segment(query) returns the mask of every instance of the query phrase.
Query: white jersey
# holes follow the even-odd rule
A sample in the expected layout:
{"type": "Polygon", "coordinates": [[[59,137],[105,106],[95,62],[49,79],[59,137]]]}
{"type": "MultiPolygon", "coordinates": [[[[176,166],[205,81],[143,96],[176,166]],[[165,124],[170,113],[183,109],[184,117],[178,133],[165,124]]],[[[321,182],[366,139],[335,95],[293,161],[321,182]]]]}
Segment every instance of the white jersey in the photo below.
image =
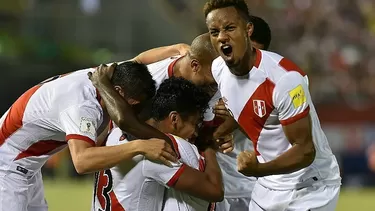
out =
{"type": "MultiPolygon", "coordinates": [[[[93,206],[93,211],[102,210],[110,210],[114,211],[129,210],[135,211],[156,210],[171,210],[175,211],[184,210],[207,210],[210,204],[205,201],[173,189],[173,187],[177,181],[187,165],[198,170],[204,171],[205,165],[204,158],[199,153],[196,147],[185,140],[175,136],[170,136],[175,148],[178,152],[179,162],[170,167],[160,164],[152,162],[146,159],[137,157],[133,158],[133,162],[127,162],[122,165],[119,165],[108,170],[96,173],[96,177],[93,206]]],[[[128,142],[126,135],[118,128],[115,128],[109,135],[105,146],[119,145],[128,142]]]]}
{"type": "Polygon", "coordinates": [[[212,65],[212,71],[224,101],[227,107],[244,130],[249,138],[253,141],[255,153],[257,153],[259,162],[263,163],[273,160],[292,147],[287,139],[283,131],[283,126],[293,123],[302,118],[310,114],[312,123],[312,131],[313,139],[316,151],[316,156],[314,161],[310,166],[290,174],[274,175],[259,178],[258,182],[266,187],[274,189],[293,189],[317,181],[324,181],[325,183],[340,184],[341,179],[339,173],[339,167],[335,157],[332,153],[325,135],[320,126],[319,120],[311,99],[305,74],[295,64],[275,53],[260,50],[256,50],[256,63],[247,76],[236,76],[230,73],[229,69],[221,57],[216,58],[212,65]]]}
{"type": "MultiPolygon", "coordinates": [[[[247,137],[244,136],[240,131],[236,131],[234,136],[235,140],[235,145],[234,149],[231,153],[225,154],[221,153],[217,153],[217,159],[223,173],[225,192],[225,197],[235,198],[238,197],[250,197],[253,187],[257,179],[253,177],[247,177],[237,171],[237,156],[240,152],[244,150],[248,150],[253,148],[252,144],[247,137]]],[[[156,83],[157,89],[163,81],[173,76],[173,68],[176,63],[181,57],[172,57],[161,61],[148,65],[148,69],[156,83]]],[[[204,121],[206,125],[214,126],[221,123],[214,121],[214,115],[212,109],[222,96],[218,90],[214,95],[209,102],[209,107],[204,115],[204,121]]]]}
{"type": "Polygon", "coordinates": [[[223,181],[225,193],[224,198],[250,198],[254,186],[257,179],[254,177],[247,177],[237,171],[237,157],[241,151],[253,149],[253,144],[240,130],[236,130],[233,132],[234,136],[234,148],[232,152],[225,154],[220,152],[216,153],[217,157],[217,160],[222,171],[223,177],[223,181]]]}
{"type": "Polygon", "coordinates": [[[50,156],[67,146],[67,140],[72,139],[79,139],[95,145],[98,134],[105,129],[106,124],[102,124],[104,120],[102,107],[101,107],[96,90],[87,76],[87,71],[93,71],[93,69],[87,69],[60,76],[54,77],[30,89],[23,94],[0,119],[0,170],[4,171],[11,170],[16,170],[24,174],[32,175],[39,171],[40,169],[50,156]]]}

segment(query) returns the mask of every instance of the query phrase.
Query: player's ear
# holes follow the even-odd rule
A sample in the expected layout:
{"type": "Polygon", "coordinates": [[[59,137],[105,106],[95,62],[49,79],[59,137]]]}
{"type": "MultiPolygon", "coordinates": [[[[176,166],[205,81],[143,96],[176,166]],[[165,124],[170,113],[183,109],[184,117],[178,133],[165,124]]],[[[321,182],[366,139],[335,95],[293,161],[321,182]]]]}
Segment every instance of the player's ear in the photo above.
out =
{"type": "Polygon", "coordinates": [[[193,72],[196,73],[200,70],[201,66],[200,62],[196,59],[192,59],[190,63],[191,67],[193,72]]]}
{"type": "Polygon", "coordinates": [[[254,26],[252,22],[248,22],[246,26],[249,38],[252,34],[253,34],[254,26]]]}
{"type": "Polygon", "coordinates": [[[114,86],[115,90],[123,97],[125,96],[125,93],[123,89],[119,86],[114,86]]]}
{"type": "Polygon", "coordinates": [[[175,130],[177,130],[180,119],[180,118],[179,114],[175,111],[171,111],[173,112],[170,112],[169,117],[171,124],[173,128],[173,130],[177,131],[175,130]]]}

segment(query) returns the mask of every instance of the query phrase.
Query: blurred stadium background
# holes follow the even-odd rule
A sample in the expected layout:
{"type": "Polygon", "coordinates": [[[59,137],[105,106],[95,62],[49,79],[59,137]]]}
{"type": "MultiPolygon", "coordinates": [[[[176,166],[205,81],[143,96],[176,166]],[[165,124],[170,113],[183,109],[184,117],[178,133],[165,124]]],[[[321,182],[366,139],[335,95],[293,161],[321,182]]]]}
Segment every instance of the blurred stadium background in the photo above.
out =
{"type": "MultiPolygon", "coordinates": [[[[311,83],[310,88],[325,131],[329,139],[332,148],[340,163],[343,180],[343,188],[337,210],[342,211],[358,210],[363,211],[375,211],[375,50],[375,0],[248,0],[251,13],[265,19],[271,27],[273,38],[270,49],[292,59],[308,73],[311,83]]],[[[195,36],[206,31],[202,10],[203,0],[63,0],[0,0],[0,42],[1,96],[0,110],[3,114],[16,98],[28,88],[50,76],[97,65],[101,63],[128,59],[149,48],[181,42],[190,43],[195,36]]],[[[66,150],[48,162],[43,170],[46,195],[51,211],[70,210],[90,210],[92,192],[91,175],[77,177],[66,150]]]]}

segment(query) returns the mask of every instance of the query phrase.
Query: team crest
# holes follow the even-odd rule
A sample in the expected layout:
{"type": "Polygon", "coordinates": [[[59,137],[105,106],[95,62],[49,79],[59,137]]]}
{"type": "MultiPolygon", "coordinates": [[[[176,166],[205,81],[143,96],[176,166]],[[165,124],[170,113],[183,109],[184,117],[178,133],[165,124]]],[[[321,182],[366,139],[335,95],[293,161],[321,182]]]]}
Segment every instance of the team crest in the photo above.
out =
{"type": "Polygon", "coordinates": [[[266,106],[265,101],[261,100],[253,100],[253,105],[254,113],[261,118],[265,116],[266,114],[266,106]]]}

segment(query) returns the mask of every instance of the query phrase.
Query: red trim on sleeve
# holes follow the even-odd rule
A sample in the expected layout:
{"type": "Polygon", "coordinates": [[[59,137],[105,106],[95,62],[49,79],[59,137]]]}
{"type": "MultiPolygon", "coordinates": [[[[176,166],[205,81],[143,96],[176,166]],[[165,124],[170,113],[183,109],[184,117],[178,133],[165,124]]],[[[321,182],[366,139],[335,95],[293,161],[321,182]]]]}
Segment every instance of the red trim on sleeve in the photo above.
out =
{"type": "Polygon", "coordinates": [[[310,109],[309,105],[303,112],[296,115],[285,120],[280,120],[280,123],[284,126],[291,124],[305,117],[309,114],[310,109]]]}
{"type": "Polygon", "coordinates": [[[186,166],[187,165],[183,164],[182,165],[173,176],[167,183],[167,184],[169,187],[173,187],[176,183],[183,172],[185,170],[186,166]]]}
{"type": "Polygon", "coordinates": [[[88,143],[89,143],[94,146],[96,145],[95,141],[90,138],[89,137],[77,134],[70,134],[66,136],[66,140],[68,141],[72,139],[75,139],[84,141],[88,143]]]}

